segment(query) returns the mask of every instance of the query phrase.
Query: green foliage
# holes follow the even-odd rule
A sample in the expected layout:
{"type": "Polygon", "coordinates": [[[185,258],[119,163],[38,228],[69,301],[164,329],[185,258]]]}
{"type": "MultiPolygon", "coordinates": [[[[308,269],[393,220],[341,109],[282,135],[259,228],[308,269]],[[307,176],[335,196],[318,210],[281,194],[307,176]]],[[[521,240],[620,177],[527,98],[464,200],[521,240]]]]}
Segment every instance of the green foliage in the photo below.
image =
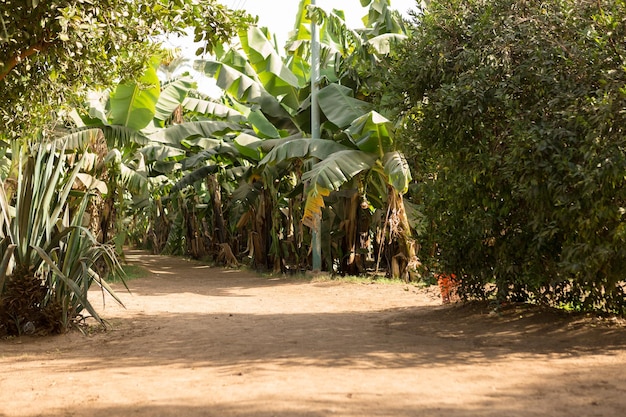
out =
{"type": "Polygon", "coordinates": [[[17,184],[14,189],[5,183],[0,184],[1,235],[0,248],[3,258],[0,279],[0,332],[9,334],[62,332],[86,312],[97,320],[102,321],[87,298],[87,291],[95,282],[118,299],[98,273],[98,263],[103,262],[115,273],[120,271],[112,247],[99,244],[91,233],[82,224],[90,193],[74,189],[83,161],[78,154],[68,159],[64,148],[59,150],[52,145],[40,145],[32,157],[25,148],[13,147],[18,168],[17,184]]]}
{"type": "Polygon", "coordinates": [[[488,296],[485,284],[494,282],[499,299],[532,299],[553,303],[574,304],[583,309],[626,312],[622,287],[626,262],[625,227],[626,199],[626,150],[623,139],[626,127],[626,70],[626,2],[560,0],[548,2],[509,0],[438,0],[415,16],[414,33],[399,52],[389,77],[398,100],[395,104],[404,111],[405,129],[401,139],[409,159],[421,178],[412,195],[426,208],[431,226],[423,244],[433,256],[425,263],[434,270],[463,276],[462,293],[465,297],[488,296]]]}
{"type": "Polygon", "coordinates": [[[158,35],[169,33],[182,33],[188,27],[193,28],[196,41],[205,41],[205,48],[210,52],[215,45],[227,40],[242,26],[252,21],[241,12],[230,11],[215,0],[182,0],[178,1],[152,0],[71,1],[63,0],[28,2],[21,0],[5,0],[0,5],[1,36],[0,42],[0,137],[12,138],[26,136],[33,138],[50,123],[54,122],[61,111],[78,103],[77,98],[88,89],[105,86],[115,79],[131,80],[142,72],[144,65],[153,55],[158,46],[154,41],[158,35]]]}

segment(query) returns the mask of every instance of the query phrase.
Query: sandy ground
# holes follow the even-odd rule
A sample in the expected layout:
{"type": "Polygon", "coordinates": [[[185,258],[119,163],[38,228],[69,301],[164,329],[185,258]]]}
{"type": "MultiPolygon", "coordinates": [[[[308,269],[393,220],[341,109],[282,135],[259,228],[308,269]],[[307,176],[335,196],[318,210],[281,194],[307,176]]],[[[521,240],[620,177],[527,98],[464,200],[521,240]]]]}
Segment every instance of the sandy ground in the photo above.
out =
{"type": "MultiPolygon", "coordinates": [[[[421,289],[414,286],[260,277],[251,273],[213,268],[185,260],[130,252],[127,258],[150,269],[151,276],[130,281],[131,295],[116,287],[127,309],[108,301],[100,309],[111,325],[111,330],[84,336],[76,332],[54,337],[0,339],[0,416],[143,416],[257,416],[261,417],[382,416],[520,417],[549,416],[626,416],[626,327],[618,320],[544,313],[518,306],[506,308],[499,316],[477,306],[442,306],[434,289],[421,289]]],[[[100,294],[94,293],[94,303],[102,305],[100,294]]]]}

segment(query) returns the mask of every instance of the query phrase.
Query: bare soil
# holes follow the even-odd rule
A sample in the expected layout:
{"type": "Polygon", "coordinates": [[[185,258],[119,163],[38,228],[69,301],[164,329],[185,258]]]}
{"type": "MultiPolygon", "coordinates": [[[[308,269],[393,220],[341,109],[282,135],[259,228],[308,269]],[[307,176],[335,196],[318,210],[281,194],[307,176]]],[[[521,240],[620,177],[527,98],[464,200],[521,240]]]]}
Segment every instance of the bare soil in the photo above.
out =
{"type": "Polygon", "coordinates": [[[192,416],[303,417],[340,416],[400,416],[501,417],[588,416],[623,417],[626,413],[626,327],[621,320],[565,314],[512,304],[495,315],[487,305],[442,305],[437,291],[404,284],[376,284],[260,276],[247,272],[214,268],[184,259],[156,256],[132,250],[126,258],[149,269],[151,276],[129,281],[130,294],[120,285],[115,286],[127,308],[121,308],[107,298],[103,308],[101,293],[93,292],[93,299],[110,323],[109,331],[95,331],[86,336],[78,332],[44,338],[24,337],[0,340],[0,417],[65,416],[192,416]]]}

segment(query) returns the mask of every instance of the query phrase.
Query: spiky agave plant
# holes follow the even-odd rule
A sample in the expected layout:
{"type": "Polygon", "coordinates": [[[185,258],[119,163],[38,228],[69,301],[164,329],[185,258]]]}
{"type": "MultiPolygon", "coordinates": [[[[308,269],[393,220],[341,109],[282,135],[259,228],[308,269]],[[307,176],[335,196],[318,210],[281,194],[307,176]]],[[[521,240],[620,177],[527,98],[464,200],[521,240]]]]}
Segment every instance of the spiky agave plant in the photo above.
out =
{"type": "Polygon", "coordinates": [[[99,322],[104,323],[87,298],[87,291],[94,282],[113,295],[116,300],[120,301],[95,270],[96,262],[102,259],[116,272],[122,271],[113,251],[108,245],[99,244],[87,228],[82,226],[82,221],[90,194],[88,190],[79,191],[74,188],[81,165],[81,154],[68,158],[64,147],[58,150],[54,144],[40,144],[31,155],[25,146],[16,147],[14,157],[18,158],[17,164],[18,170],[15,193],[7,192],[4,183],[0,183],[0,217],[2,239],[0,243],[2,258],[0,265],[0,334],[45,333],[56,333],[66,331],[85,311],[99,322]]]}

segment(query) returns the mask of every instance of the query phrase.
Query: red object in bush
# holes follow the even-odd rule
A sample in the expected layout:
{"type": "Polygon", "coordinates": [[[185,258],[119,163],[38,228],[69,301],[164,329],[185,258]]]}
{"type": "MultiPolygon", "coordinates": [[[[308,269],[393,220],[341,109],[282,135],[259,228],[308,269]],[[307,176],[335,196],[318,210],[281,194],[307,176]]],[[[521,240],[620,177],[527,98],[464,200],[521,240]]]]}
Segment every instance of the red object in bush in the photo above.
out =
{"type": "Polygon", "coordinates": [[[437,280],[440,290],[443,304],[449,304],[452,298],[456,297],[456,290],[458,286],[458,282],[455,274],[437,274],[437,280]]]}

